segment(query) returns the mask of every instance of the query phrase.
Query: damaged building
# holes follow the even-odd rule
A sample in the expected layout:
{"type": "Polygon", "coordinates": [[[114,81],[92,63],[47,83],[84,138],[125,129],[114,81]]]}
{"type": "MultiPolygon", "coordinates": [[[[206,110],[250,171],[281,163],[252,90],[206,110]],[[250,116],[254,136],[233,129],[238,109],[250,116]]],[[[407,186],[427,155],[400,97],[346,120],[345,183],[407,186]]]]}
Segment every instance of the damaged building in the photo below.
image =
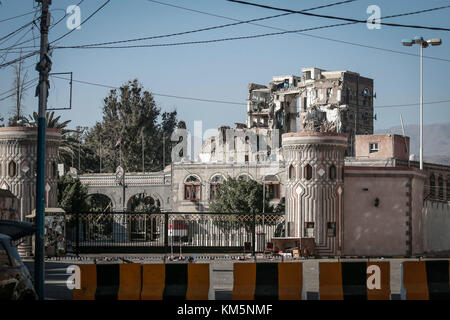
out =
{"type": "Polygon", "coordinates": [[[327,71],[317,68],[302,68],[302,76],[289,75],[285,76],[275,76],[267,86],[253,83],[249,84],[249,90],[247,106],[247,128],[258,128],[279,129],[281,134],[290,132],[305,131],[347,133],[350,137],[349,146],[346,151],[347,156],[354,156],[354,135],[359,134],[373,134],[373,99],[375,95],[373,89],[373,79],[362,77],[357,73],[349,71],[327,71]]]}

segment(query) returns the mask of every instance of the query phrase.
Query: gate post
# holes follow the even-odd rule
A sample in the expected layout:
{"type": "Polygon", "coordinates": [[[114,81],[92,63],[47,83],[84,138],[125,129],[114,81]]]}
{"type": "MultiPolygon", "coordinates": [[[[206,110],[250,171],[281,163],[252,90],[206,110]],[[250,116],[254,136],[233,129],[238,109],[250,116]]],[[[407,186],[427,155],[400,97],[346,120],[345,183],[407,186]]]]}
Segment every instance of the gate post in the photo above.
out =
{"type": "Polygon", "coordinates": [[[253,215],[252,232],[252,255],[255,256],[255,246],[256,230],[256,212],[254,212],[253,215]]]}
{"type": "Polygon", "coordinates": [[[76,247],[75,251],[77,258],[79,255],[79,230],[80,232],[79,223],[79,212],[76,212],[75,215],[76,232],[75,239],[75,247],[76,247]]]}
{"type": "Polygon", "coordinates": [[[168,212],[164,212],[164,238],[165,254],[169,253],[168,252],[168,227],[169,221],[168,216],[168,212]]]}

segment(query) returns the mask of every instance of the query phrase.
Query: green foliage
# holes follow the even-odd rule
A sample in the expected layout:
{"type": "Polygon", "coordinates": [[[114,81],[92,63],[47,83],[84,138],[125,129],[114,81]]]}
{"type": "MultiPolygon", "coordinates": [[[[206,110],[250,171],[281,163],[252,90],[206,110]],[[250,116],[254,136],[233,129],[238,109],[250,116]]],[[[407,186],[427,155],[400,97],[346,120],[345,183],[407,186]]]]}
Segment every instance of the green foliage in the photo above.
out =
{"type": "Polygon", "coordinates": [[[88,211],[89,209],[88,205],[86,201],[87,195],[87,187],[83,185],[78,178],[75,178],[70,175],[65,175],[60,177],[58,181],[58,206],[62,208],[67,212],[79,212],[88,211]]]}
{"type": "Polygon", "coordinates": [[[111,212],[112,210],[112,205],[111,201],[106,195],[100,194],[92,194],[87,197],[87,203],[90,212],[111,212]]]}
{"type": "Polygon", "coordinates": [[[114,172],[120,161],[120,152],[123,168],[129,172],[142,172],[142,141],[144,141],[145,171],[155,171],[163,169],[163,158],[166,164],[170,163],[170,137],[177,125],[177,111],[161,113],[149,91],[144,90],[141,84],[136,79],[127,83],[117,90],[111,90],[109,94],[104,100],[102,121],[95,124],[86,135],[85,140],[86,155],[84,171],[99,172],[100,156],[102,160],[102,172],[114,172]],[[114,148],[119,137],[121,141],[120,148],[114,148]],[[163,144],[165,151],[163,155],[163,144]]]}
{"type": "Polygon", "coordinates": [[[130,198],[128,205],[128,209],[132,212],[136,212],[157,213],[161,213],[159,205],[153,198],[142,193],[143,194],[138,194],[130,198]]]}
{"type": "MultiPolygon", "coordinates": [[[[210,202],[210,211],[213,212],[236,213],[261,213],[263,206],[263,185],[251,179],[245,180],[247,179],[240,177],[239,179],[228,177],[220,187],[218,191],[218,198],[210,202]]],[[[268,204],[269,203],[268,199],[265,199],[265,212],[270,212],[271,210],[268,204]]]]}

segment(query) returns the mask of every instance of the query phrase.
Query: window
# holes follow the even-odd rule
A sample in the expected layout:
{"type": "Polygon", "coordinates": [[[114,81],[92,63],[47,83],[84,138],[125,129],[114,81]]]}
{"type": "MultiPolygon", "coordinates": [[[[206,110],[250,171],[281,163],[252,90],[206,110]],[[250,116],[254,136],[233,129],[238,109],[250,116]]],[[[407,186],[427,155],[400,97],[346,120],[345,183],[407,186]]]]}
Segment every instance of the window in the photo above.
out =
{"type": "Polygon", "coordinates": [[[332,88],[327,88],[327,98],[329,98],[331,96],[332,92],[332,88]]]}
{"type": "Polygon", "coordinates": [[[369,143],[369,153],[373,153],[378,152],[378,143],[369,143]]]}
{"type": "Polygon", "coordinates": [[[312,178],[312,169],[311,165],[307,164],[304,168],[304,179],[309,180],[313,179],[312,178]]]}
{"type": "Polygon", "coordinates": [[[309,238],[313,238],[314,236],[314,222],[305,222],[305,237],[309,238]]]}
{"type": "Polygon", "coordinates": [[[11,260],[8,253],[5,248],[2,242],[0,242],[0,268],[11,267],[12,265],[11,260]]]}
{"type": "Polygon", "coordinates": [[[306,71],[305,74],[305,79],[307,80],[311,79],[311,71],[306,71]]]}
{"type": "Polygon", "coordinates": [[[8,167],[8,173],[10,177],[15,177],[17,173],[16,163],[14,161],[10,161],[8,167]]]}
{"type": "Polygon", "coordinates": [[[332,165],[329,169],[329,179],[332,181],[336,180],[337,174],[336,166],[334,165],[332,165]]]}
{"type": "Polygon", "coordinates": [[[189,176],[186,180],[184,186],[184,200],[200,200],[201,198],[201,185],[200,181],[197,177],[193,176],[189,176]]]}
{"type": "Polygon", "coordinates": [[[249,155],[245,155],[245,163],[248,163],[249,161],[249,155]]]}
{"type": "Polygon", "coordinates": [[[307,97],[304,97],[303,100],[303,111],[307,111],[307,97]]]}
{"type": "Polygon", "coordinates": [[[266,197],[269,199],[280,199],[280,184],[278,183],[266,183],[266,197]]]}
{"type": "Polygon", "coordinates": [[[328,222],[327,225],[327,236],[330,237],[335,237],[336,235],[336,222],[328,222]]]}
{"type": "Polygon", "coordinates": [[[444,199],[443,188],[443,177],[440,175],[438,179],[438,196],[440,200],[443,200],[444,199]]]}
{"type": "Polygon", "coordinates": [[[224,182],[224,178],[220,175],[216,175],[211,179],[210,186],[210,200],[214,200],[218,198],[218,192],[220,187],[223,183],[224,182]]]}
{"type": "Polygon", "coordinates": [[[435,178],[434,174],[431,174],[430,179],[430,196],[433,197],[435,196],[435,178]]]}
{"type": "Polygon", "coordinates": [[[290,165],[289,170],[289,180],[294,180],[295,178],[295,169],[293,165],[290,165]]]}

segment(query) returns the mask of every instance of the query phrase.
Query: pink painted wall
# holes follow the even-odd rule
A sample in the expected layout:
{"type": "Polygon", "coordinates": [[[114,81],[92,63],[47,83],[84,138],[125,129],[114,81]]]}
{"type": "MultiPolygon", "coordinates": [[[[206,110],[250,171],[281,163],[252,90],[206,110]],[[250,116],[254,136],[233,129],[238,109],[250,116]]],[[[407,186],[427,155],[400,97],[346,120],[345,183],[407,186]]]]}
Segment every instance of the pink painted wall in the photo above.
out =
{"type": "Polygon", "coordinates": [[[387,256],[408,255],[408,242],[410,238],[408,234],[412,231],[412,248],[413,254],[422,252],[422,212],[423,176],[414,169],[400,168],[346,167],[344,182],[343,255],[372,256],[387,256]],[[412,229],[409,228],[409,215],[411,215],[412,223],[412,229]],[[375,198],[379,198],[379,206],[375,206],[375,198]]]}

